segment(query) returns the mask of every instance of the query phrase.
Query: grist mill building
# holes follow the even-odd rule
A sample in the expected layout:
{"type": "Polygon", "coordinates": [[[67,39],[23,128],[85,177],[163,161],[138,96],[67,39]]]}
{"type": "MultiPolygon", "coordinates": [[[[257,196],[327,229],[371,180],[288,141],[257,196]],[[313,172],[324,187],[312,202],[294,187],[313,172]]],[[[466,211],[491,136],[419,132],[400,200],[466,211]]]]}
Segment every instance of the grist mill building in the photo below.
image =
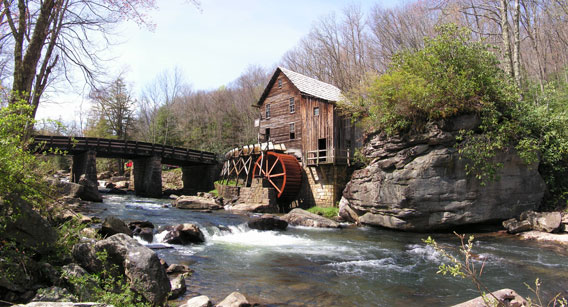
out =
{"type": "Polygon", "coordinates": [[[278,66],[257,104],[260,116],[257,122],[259,130],[259,138],[261,142],[271,142],[285,145],[287,154],[293,155],[299,160],[303,170],[303,182],[298,201],[303,205],[333,206],[340,199],[342,191],[351,173],[351,168],[355,148],[360,146],[360,134],[349,117],[340,115],[335,104],[342,99],[341,91],[334,86],[278,66]]]}

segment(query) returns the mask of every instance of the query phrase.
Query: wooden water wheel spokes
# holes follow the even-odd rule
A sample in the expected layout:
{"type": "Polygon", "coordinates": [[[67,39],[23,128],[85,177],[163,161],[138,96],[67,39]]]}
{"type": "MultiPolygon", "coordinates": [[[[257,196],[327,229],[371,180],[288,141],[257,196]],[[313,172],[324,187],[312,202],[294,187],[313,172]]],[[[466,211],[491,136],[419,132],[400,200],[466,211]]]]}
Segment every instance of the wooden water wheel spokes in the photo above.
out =
{"type": "Polygon", "coordinates": [[[255,177],[261,177],[267,180],[271,185],[278,192],[277,197],[284,200],[292,200],[296,198],[301,186],[301,167],[295,156],[268,151],[264,156],[259,157],[255,163],[253,173],[255,177]]]}

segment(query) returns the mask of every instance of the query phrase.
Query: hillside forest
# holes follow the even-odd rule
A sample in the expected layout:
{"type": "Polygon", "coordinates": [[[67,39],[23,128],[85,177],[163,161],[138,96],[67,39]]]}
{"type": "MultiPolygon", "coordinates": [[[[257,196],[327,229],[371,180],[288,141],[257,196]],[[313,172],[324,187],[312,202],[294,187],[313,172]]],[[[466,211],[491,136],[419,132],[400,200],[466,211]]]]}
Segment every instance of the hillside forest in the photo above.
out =
{"type": "MultiPolygon", "coordinates": [[[[497,150],[503,150],[503,144],[513,142],[518,150],[524,149],[542,154],[542,168],[553,195],[563,195],[565,190],[558,181],[562,181],[567,148],[565,123],[568,98],[568,57],[565,51],[568,46],[568,2],[564,0],[430,0],[409,2],[393,8],[384,8],[378,3],[367,10],[357,5],[347,5],[341,12],[320,17],[309,32],[272,67],[249,66],[236,80],[212,90],[194,90],[191,86],[191,78],[175,67],[165,69],[137,95],[133,93],[132,86],[123,74],[109,77],[110,82],[101,82],[92,66],[80,64],[91,88],[88,97],[92,107],[81,114],[76,122],[66,125],[50,121],[36,123],[35,128],[39,133],[129,139],[223,153],[239,145],[256,143],[258,135],[253,123],[259,112],[254,106],[277,65],[338,86],[345,94],[344,109],[363,125],[368,135],[378,130],[405,132],[405,126],[467,112],[488,113],[486,108],[471,108],[473,101],[482,102],[493,97],[484,97],[487,84],[475,78],[471,84],[453,82],[466,78],[468,72],[460,71],[459,64],[470,65],[478,60],[454,58],[455,52],[464,52],[459,46],[438,58],[427,59],[416,52],[433,46],[432,39],[441,35],[441,29],[450,24],[457,28],[451,39],[463,45],[478,44],[480,71],[476,78],[490,73],[507,89],[506,99],[525,111],[498,110],[502,114],[494,117],[492,126],[518,114],[528,115],[524,120],[509,122],[508,136],[496,135],[483,141],[477,140],[477,147],[462,148],[464,154],[478,152],[482,146],[487,157],[497,150]],[[410,110],[413,117],[400,118],[402,108],[389,106],[405,106],[405,99],[424,100],[428,103],[447,103],[463,89],[472,96],[457,95],[451,110],[416,109],[410,110]],[[373,95],[377,92],[399,91],[409,78],[432,83],[422,88],[403,88],[414,95],[404,97],[373,95]],[[529,139],[509,137],[518,133],[531,134],[529,139]],[[456,67],[440,66],[436,61],[447,61],[456,67]],[[486,69],[494,59],[498,71],[486,69]],[[417,61],[413,67],[403,67],[410,61],[417,61]],[[451,83],[440,84],[443,76],[451,83]],[[492,60],[484,57],[485,51],[491,54],[492,60]],[[463,74],[455,79],[452,74],[463,74]]],[[[50,85],[45,75],[46,81],[37,80],[29,84],[39,87],[39,93],[28,98],[34,116],[42,93],[50,85]]],[[[11,88],[6,80],[11,72],[9,57],[5,57],[2,68],[5,97],[9,96],[11,88]]],[[[491,175],[492,169],[483,166],[483,161],[473,161],[478,165],[477,176],[491,175]]],[[[61,66],[56,57],[41,67],[54,68],[61,66]]],[[[114,20],[85,20],[86,24],[98,22],[101,26],[114,20]]],[[[10,42],[5,40],[2,52],[9,55],[10,42]]],[[[64,51],[72,47],[55,45],[64,51]]],[[[64,64],[74,63],[71,57],[64,64]]]]}
{"type": "MultiPolygon", "coordinates": [[[[346,6],[342,12],[321,17],[314,24],[310,32],[294,47],[285,54],[278,65],[332,84],[347,92],[357,87],[366,77],[385,73],[396,54],[404,50],[418,50],[424,46],[424,38],[436,36],[436,26],[452,23],[470,30],[469,39],[490,45],[501,63],[501,68],[513,78],[524,99],[538,105],[546,105],[552,108],[566,99],[568,78],[566,48],[568,44],[568,3],[563,0],[519,0],[515,1],[487,0],[417,1],[393,8],[383,8],[378,3],[368,12],[356,5],[346,6]]],[[[182,146],[221,153],[239,144],[256,142],[257,134],[253,124],[258,112],[253,106],[257,101],[275,67],[260,67],[252,65],[235,80],[214,90],[191,90],[191,78],[175,67],[164,70],[136,96],[131,91],[129,82],[120,75],[112,78],[112,82],[95,84],[89,95],[93,107],[82,114],[79,122],[63,127],[48,122],[35,125],[44,133],[53,133],[130,139],[182,146]]]]}

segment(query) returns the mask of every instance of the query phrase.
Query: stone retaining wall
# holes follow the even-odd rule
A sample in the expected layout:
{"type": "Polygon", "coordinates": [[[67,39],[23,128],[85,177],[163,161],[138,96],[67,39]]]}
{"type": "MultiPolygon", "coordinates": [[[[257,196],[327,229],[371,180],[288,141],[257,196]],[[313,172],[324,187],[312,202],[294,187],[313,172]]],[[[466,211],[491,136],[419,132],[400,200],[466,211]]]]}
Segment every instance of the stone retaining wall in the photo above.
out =
{"type": "Polygon", "coordinates": [[[241,187],[237,186],[224,185],[217,183],[215,183],[215,188],[217,191],[219,196],[223,197],[224,200],[229,201],[239,197],[241,187]]]}
{"type": "Polygon", "coordinates": [[[336,206],[336,204],[340,199],[344,188],[347,183],[352,172],[352,169],[347,166],[327,165],[321,165],[319,166],[303,167],[304,177],[299,201],[302,207],[308,208],[313,206],[328,207],[336,206]]]}
{"type": "Polygon", "coordinates": [[[276,200],[277,196],[275,188],[270,187],[269,188],[265,182],[264,184],[262,179],[254,178],[251,187],[241,187],[239,195],[239,203],[256,204],[263,204],[276,207],[277,205],[276,200]]]}

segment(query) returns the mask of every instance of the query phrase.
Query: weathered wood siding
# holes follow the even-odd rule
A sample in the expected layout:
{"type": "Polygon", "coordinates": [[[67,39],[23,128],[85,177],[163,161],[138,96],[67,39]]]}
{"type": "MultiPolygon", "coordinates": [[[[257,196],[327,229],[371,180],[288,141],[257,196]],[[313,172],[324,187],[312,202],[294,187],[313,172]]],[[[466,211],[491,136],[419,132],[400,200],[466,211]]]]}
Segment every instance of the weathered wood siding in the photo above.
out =
{"type": "Polygon", "coordinates": [[[302,149],[302,143],[303,131],[300,112],[301,100],[301,94],[285,75],[280,72],[277,80],[270,90],[268,95],[264,102],[260,107],[260,119],[259,131],[262,137],[268,127],[270,130],[270,140],[275,143],[284,143],[288,149],[302,149]],[[295,139],[290,139],[290,123],[295,123],[295,139]],[[295,112],[291,114],[289,104],[290,98],[294,98],[295,102],[295,112]],[[270,117],[266,119],[266,106],[270,104],[270,117]],[[279,82],[278,80],[282,80],[282,88],[278,86],[279,82]]]}
{"type": "Polygon", "coordinates": [[[337,157],[345,157],[348,151],[350,159],[353,159],[354,150],[359,144],[358,136],[357,132],[358,128],[352,123],[350,118],[346,116],[339,115],[337,110],[334,115],[334,147],[335,153],[333,154],[337,157]]]}
{"type": "MultiPolygon", "coordinates": [[[[348,149],[350,159],[353,158],[354,149],[359,145],[357,130],[348,118],[339,115],[336,109],[335,103],[302,94],[283,73],[279,72],[276,80],[270,89],[266,98],[259,107],[260,119],[259,132],[261,136],[261,142],[265,141],[264,136],[266,129],[270,128],[270,142],[285,144],[288,150],[295,151],[302,157],[302,161],[306,164],[308,151],[318,151],[319,139],[325,139],[327,154],[336,158],[333,162],[337,164],[345,164],[348,149]],[[295,123],[295,139],[290,139],[290,123],[295,123]],[[295,99],[295,111],[290,113],[290,97],[295,99]],[[270,118],[266,117],[266,106],[270,104],[270,118]],[[319,108],[319,115],[314,115],[314,108],[319,108]],[[280,79],[282,86],[278,87],[280,79]]],[[[327,159],[324,163],[331,163],[332,159],[327,159]]]]}
{"type": "Polygon", "coordinates": [[[328,149],[332,148],[334,137],[333,133],[334,111],[334,104],[312,97],[304,96],[302,99],[301,115],[302,113],[303,130],[302,132],[303,136],[302,143],[304,152],[304,156],[309,151],[313,151],[318,150],[318,140],[325,138],[326,140],[326,148],[328,149]],[[319,108],[319,115],[315,117],[314,112],[314,108],[319,108]]]}

